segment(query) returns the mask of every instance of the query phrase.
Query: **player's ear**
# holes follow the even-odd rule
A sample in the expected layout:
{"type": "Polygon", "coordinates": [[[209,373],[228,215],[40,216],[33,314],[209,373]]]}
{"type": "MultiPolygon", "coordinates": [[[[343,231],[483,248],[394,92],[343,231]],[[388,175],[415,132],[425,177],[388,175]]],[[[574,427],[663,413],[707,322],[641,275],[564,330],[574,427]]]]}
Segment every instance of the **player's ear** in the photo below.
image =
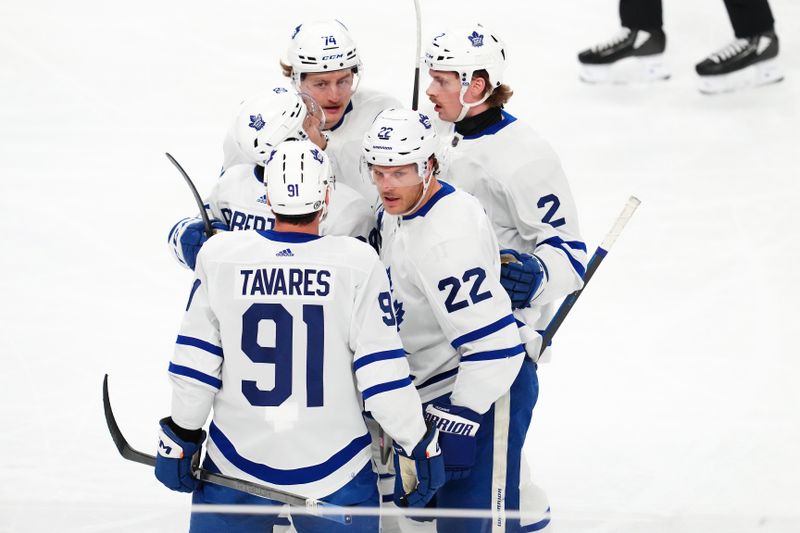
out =
{"type": "Polygon", "coordinates": [[[426,166],[426,174],[433,176],[437,176],[438,166],[435,156],[431,156],[427,161],[426,166]]]}
{"type": "Polygon", "coordinates": [[[479,76],[473,76],[467,91],[470,97],[475,98],[475,102],[476,101],[483,97],[484,92],[487,88],[486,81],[483,77],[479,76]]]}

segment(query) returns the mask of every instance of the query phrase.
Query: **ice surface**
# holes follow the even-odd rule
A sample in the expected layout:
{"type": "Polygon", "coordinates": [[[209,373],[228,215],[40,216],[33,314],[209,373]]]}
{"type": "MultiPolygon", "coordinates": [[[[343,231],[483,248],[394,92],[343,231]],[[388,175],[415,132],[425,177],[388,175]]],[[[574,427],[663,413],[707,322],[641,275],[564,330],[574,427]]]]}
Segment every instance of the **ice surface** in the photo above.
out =
{"type": "MultiPolygon", "coordinates": [[[[516,91],[508,111],[530,121],[561,155],[579,207],[584,238],[591,250],[598,244],[631,193],[644,202],[557,336],[553,363],[540,368],[541,394],[529,442],[538,483],[547,489],[559,532],[792,532],[800,530],[800,350],[797,346],[800,203],[799,5],[789,0],[772,0],[787,79],[779,85],[711,98],[695,91],[693,64],[732,38],[722,1],[665,3],[672,81],[646,87],[593,87],[577,82],[576,51],[614,34],[618,25],[614,0],[539,2],[422,1],[426,36],[448,20],[482,20],[506,38],[509,55],[508,82],[516,91]]],[[[165,239],[173,222],[196,211],[189,190],[162,153],[169,150],[186,168],[202,193],[210,190],[220,165],[223,131],[239,100],[278,78],[277,59],[291,30],[299,21],[336,16],[347,23],[359,41],[366,66],[364,83],[410,102],[414,47],[413,2],[158,2],[32,1],[0,3],[0,226],[4,231],[0,270],[3,371],[0,395],[0,532],[177,531],[186,523],[189,499],[162,488],[147,468],[120,459],[106,431],[101,408],[101,379],[107,371],[119,423],[135,448],[154,450],[156,421],[167,412],[169,400],[165,370],[192,278],[168,256],[165,239]]]]}

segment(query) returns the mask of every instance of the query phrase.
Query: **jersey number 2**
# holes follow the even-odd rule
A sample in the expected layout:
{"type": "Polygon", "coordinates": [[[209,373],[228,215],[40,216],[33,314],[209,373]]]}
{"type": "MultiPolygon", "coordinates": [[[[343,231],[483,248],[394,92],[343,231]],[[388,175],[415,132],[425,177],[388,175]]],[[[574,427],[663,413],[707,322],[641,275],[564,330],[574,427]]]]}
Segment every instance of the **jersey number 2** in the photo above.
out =
{"type": "MultiPolygon", "coordinates": [[[[283,305],[274,303],[258,303],[250,306],[242,317],[242,327],[241,350],[255,363],[273,364],[275,368],[275,386],[270,390],[259,389],[256,381],[242,380],[242,393],[253,406],[278,406],[288,399],[292,392],[293,336],[293,317],[283,305]],[[272,321],[275,326],[275,340],[274,347],[265,347],[258,344],[258,337],[260,322],[266,320],[272,321]]],[[[307,339],[306,386],[308,407],[318,407],[323,405],[324,320],[323,305],[307,304],[303,306],[303,320],[307,327],[307,339]]]]}
{"type": "Polygon", "coordinates": [[[537,203],[537,207],[542,208],[548,204],[552,204],[545,215],[542,219],[542,222],[550,225],[554,228],[560,227],[566,223],[565,219],[563,217],[553,220],[557,210],[560,206],[560,200],[555,194],[550,194],[540,198],[537,203]]]}

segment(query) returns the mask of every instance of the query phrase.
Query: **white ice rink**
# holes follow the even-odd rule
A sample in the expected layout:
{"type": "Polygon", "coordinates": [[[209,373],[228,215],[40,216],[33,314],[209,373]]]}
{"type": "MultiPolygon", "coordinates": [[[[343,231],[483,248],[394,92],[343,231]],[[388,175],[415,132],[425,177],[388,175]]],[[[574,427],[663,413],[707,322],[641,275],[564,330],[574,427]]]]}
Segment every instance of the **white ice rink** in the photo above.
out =
{"type": "MultiPolygon", "coordinates": [[[[800,531],[800,292],[797,281],[800,261],[800,4],[792,0],[772,0],[786,81],[774,86],[711,98],[696,92],[693,65],[732,37],[722,0],[665,1],[665,24],[673,80],[646,87],[593,87],[577,81],[576,52],[613,34],[618,26],[615,0],[510,1],[422,0],[425,36],[449,21],[482,20],[506,39],[509,58],[507,81],[516,92],[507,110],[530,121],[560,154],[579,207],[584,240],[593,251],[631,193],[644,202],[559,333],[552,363],[540,367],[541,394],[529,440],[537,482],[549,492],[555,532],[640,533],[788,533],[800,531]]],[[[410,104],[414,48],[412,0],[325,2],[98,1],[0,1],[0,271],[0,532],[180,532],[187,522],[190,498],[160,486],[149,469],[120,459],[104,426],[100,382],[107,371],[118,421],[134,447],[153,452],[158,419],[169,411],[166,369],[192,277],[168,255],[165,235],[176,220],[197,211],[188,190],[163,153],[170,150],[205,194],[217,179],[224,130],[239,100],[279,79],[277,61],[294,26],[304,20],[337,16],[348,25],[359,42],[366,67],[364,84],[391,92],[410,104]]]]}

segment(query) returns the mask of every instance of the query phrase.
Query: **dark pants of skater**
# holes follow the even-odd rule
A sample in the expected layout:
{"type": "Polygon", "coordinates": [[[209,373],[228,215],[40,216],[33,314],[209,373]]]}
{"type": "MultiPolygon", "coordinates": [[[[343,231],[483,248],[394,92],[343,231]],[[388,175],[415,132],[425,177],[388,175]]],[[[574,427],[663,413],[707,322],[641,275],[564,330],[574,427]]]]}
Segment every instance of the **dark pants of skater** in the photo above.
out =
{"type": "MultiPolygon", "coordinates": [[[[724,0],[736,38],[743,38],[774,30],[774,21],[768,0],[724,0]]],[[[620,17],[623,26],[634,29],[651,30],[663,28],[662,0],[620,0],[620,17]]]]}

